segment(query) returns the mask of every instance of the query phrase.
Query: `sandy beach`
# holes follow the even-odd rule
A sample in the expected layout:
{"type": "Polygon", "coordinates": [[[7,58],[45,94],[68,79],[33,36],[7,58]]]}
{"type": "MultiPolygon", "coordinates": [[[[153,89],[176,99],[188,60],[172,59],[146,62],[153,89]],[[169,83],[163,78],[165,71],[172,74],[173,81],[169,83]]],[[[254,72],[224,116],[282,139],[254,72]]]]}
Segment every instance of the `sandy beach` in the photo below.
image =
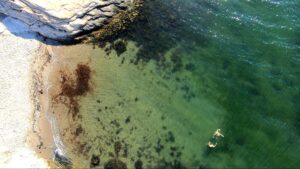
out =
{"type": "Polygon", "coordinates": [[[28,133],[32,128],[33,121],[32,102],[30,98],[31,93],[30,89],[31,79],[30,66],[38,51],[41,45],[36,34],[29,31],[25,25],[18,21],[9,17],[1,16],[0,14],[0,55],[2,63],[0,67],[1,74],[0,75],[0,95],[2,99],[0,101],[0,120],[2,121],[0,124],[0,168],[31,168],[35,167],[43,168],[47,168],[47,163],[43,160],[37,157],[36,153],[32,150],[28,144],[28,133]]]}

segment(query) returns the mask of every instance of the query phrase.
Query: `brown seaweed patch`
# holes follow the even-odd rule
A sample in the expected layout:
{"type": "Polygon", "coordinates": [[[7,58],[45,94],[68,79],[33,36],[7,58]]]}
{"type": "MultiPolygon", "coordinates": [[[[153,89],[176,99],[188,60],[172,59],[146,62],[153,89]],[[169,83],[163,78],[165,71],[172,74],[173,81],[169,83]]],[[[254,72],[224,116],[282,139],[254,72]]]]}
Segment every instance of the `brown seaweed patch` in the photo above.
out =
{"type": "Polygon", "coordinates": [[[59,72],[61,73],[61,78],[60,87],[61,91],[55,99],[59,98],[60,101],[68,107],[69,107],[69,113],[71,113],[73,117],[73,118],[77,116],[78,116],[79,110],[79,106],[80,108],[78,101],[79,101],[79,97],[82,96],[86,95],[91,89],[90,82],[89,82],[91,78],[91,70],[89,66],[85,64],[78,64],[76,69],[75,72],[75,80],[71,75],[73,74],[67,74],[67,73],[63,71],[59,72]],[[63,98],[68,98],[67,100],[63,98]]]}
{"type": "Polygon", "coordinates": [[[76,70],[75,69],[76,75],[76,80],[75,84],[74,82],[70,77],[66,77],[64,74],[62,77],[61,88],[62,92],[61,95],[69,97],[73,97],[85,95],[89,90],[89,82],[91,75],[91,71],[89,66],[81,64],[78,64],[76,70]]]}

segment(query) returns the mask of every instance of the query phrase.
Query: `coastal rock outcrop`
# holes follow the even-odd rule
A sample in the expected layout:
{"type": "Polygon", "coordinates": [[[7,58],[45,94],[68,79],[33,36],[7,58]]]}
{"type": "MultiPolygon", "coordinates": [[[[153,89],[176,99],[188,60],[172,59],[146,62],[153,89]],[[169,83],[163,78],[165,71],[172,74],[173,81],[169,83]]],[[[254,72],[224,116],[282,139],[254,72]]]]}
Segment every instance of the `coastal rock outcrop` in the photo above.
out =
{"type": "Polygon", "coordinates": [[[46,37],[58,40],[65,40],[72,39],[84,32],[88,32],[108,23],[110,19],[121,11],[127,10],[131,8],[136,0],[0,0],[0,12],[20,20],[27,24],[31,30],[37,32],[46,37]]]}

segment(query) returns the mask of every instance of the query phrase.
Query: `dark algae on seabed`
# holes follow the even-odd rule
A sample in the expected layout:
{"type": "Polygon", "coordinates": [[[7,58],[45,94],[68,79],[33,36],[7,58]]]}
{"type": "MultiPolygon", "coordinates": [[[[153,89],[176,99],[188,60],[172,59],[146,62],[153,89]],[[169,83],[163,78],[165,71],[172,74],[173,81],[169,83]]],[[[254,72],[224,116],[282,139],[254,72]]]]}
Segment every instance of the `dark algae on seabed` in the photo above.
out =
{"type": "Polygon", "coordinates": [[[88,45],[79,45],[53,48],[53,58],[49,75],[50,82],[66,89],[64,93],[60,88],[50,90],[53,97],[61,97],[58,102],[52,102],[53,114],[58,122],[61,139],[65,146],[66,157],[72,161],[73,167],[148,169],[233,168],[297,168],[300,164],[298,158],[300,154],[299,119],[300,108],[297,103],[300,98],[299,83],[300,46],[299,39],[299,1],[249,1],[145,0],[139,17],[124,30],[88,45]],[[78,75],[78,65],[86,65],[85,73],[78,75]],[[76,119],[69,112],[71,108],[76,111],[76,119]],[[71,105],[73,99],[76,104],[71,105]],[[87,88],[92,90],[82,90],[87,88]]]}
{"type": "MultiPolygon", "coordinates": [[[[59,97],[65,97],[69,99],[65,100],[64,104],[66,104],[69,108],[69,113],[72,114],[73,118],[77,117],[79,112],[79,99],[78,97],[86,95],[90,90],[91,86],[90,87],[89,81],[91,77],[91,71],[89,66],[87,65],[82,64],[78,64],[76,69],[75,72],[75,79],[72,78],[71,75],[66,74],[66,72],[61,71],[61,80],[60,89],[61,93],[56,97],[61,101],[63,100],[59,97]]],[[[81,131],[80,127],[76,133],[78,133],[81,131]]]]}

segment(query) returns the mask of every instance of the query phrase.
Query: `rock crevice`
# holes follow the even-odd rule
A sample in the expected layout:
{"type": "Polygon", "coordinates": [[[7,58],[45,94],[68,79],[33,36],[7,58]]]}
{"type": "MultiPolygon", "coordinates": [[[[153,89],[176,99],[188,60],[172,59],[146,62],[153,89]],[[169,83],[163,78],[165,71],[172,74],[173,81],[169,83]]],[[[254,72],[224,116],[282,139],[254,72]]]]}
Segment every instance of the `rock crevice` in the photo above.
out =
{"type": "Polygon", "coordinates": [[[101,26],[109,22],[109,19],[116,15],[121,11],[127,10],[131,8],[135,0],[63,0],[64,1],[58,0],[0,0],[0,12],[20,20],[27,24],[31,30],[37,32],[46,37],[58,40],[65,40],[72,39],[83,32],[92,30],[101,26]]]}

